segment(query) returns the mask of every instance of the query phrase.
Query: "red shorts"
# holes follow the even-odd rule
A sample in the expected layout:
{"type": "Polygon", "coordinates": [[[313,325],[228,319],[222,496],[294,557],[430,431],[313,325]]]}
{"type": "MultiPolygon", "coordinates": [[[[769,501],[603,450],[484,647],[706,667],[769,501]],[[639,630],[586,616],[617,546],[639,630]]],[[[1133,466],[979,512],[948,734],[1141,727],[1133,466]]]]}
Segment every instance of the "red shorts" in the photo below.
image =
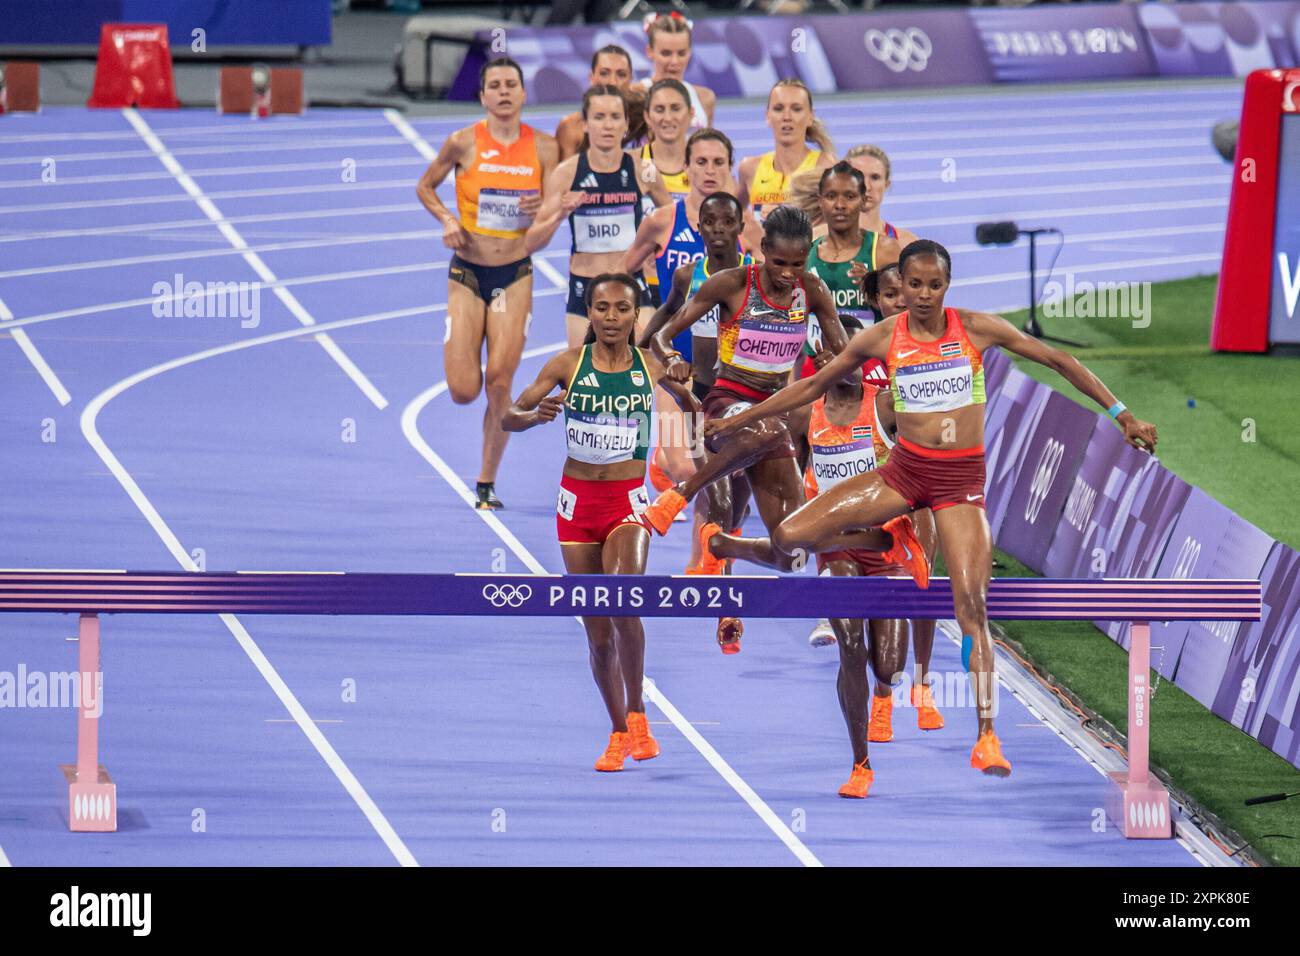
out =
{"type": "MultiPolygon", "coordinates": [[[[725,380],[720,380],[709,390],[702,403],[702,409],[705,420],[727,418],[740,413],[752,406],[760,403],[770,396],[742,385],[725,380]]],[[[788,435],[788,417],[783,415],[779,418],[787,427],[787,439],[767,454],[761,460],[775,460],[798,457],[793,438],[788,435]]],[[[710,452],[715,453],[719,450],[707,441],[706,446],[710,452]]]]}
{"type": "Polygon", "coordinates": [[[856,563],[864,576],[892,576],[909,577],[908,572],[901,566],[885,559],[884,552],[857,549],[844,550],[817,554],[818,573],[822,573],[829,562],[839,560],[850,561],[856,563]]]}
{"type": "Polygon", "coordinates": [[[950,451],[942,451],[923,448],[900,436],[885,464],[876,470],[886,484],[903,496],[914,510],[928,507],[935,511],[959,504],[970,504],[985,508],[985,459],[983,446],[950,451]]]}
{"type": "Polygon", "coordinates": [[[557,505],[557,532],[561,543],[604,543],[614,529],[626,523],[650,529],[649,525],[642,517],[650,502],[642,478],[612,481],[591,481],[562,476],[557,505]]]}

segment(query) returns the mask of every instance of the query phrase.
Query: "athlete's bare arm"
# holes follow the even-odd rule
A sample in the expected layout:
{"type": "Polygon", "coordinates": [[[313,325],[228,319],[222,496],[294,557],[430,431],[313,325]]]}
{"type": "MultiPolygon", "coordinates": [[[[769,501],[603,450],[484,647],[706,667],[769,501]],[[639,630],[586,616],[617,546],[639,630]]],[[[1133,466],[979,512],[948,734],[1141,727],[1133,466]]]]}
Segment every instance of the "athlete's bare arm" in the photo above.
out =
{"type": "Polygon", "coordinates": [[[849,375],[869,358],[885,358],[892,332],[893,320],[885,320],[854,336],[837,356],[814,374],[785,387],[764,401],[740,413],[725,419],[712,419],[704,423],[704,437],[709,437],[734,431],[756,423],[765,418],[781,414],[810,403],[826,393],[833,384],[849,375]]]}
{"type": "Polygon", "coordinates": [[[454,170],[460,167],[468,149],[473,149],[473,127],[466,127],[449,136],[434,159],[417,182],[417,196],[423,205],[442,224],[444,245],[453,250],[459,251],[467,243],[467,237],[455,214],[449,211],[437,194],[436,190],[454,170]]]}
{"type": "Polygon", "coordinates": [[[559,161],[559,150],[555,138],[543,132],[534,130],[536,148],[541,168],[542,190],[540,194],[521,197],[520,202],[521,213],[535,218],[545,197],[548,181],[559,161]]]}
{"type": "Polygon", "coordinates": [[[698,96],[706,114],[708,124],[711,128],[713,125],[717,98],[715,93],[709,88],[695,84],[694,88],[698,96]]]}
{"type": "Polygon", "coordinates": [[[583,192],[569,190],[577,164],[577,157],[571,157],[557,164],[544,183],[544,197],[533,222],[525,234],[525,249],[529,255],[546,246],[564,219],[582,204],[583,192]]]}
{"type": "Polygon", "coordinates": [[[802,281],[808,298],[808,309],[816,317],[821,329],[824,342],[834,354],[840,354],[850,339],[838,315],[833,296],[822,279],[811,273],[804,273],[802,281]]]}
{"type": "Polygon", "coordinates": [[[678,267],[674,272],[671,287],[667,296],[648,322],[638,341],[639,348],[651,348],[654,336],[684,304],[694,266],[693,262],[678,267]]]}
{"type": "MultiPolygon", "coordinates": [[[[968,335],[982,343],[999,346],[1051,369],[1104,409],[1109,409],[1116,404],[1116,397],[1095,374],[1073,356],[1026,334],[1001,317],[986,313],[958,310],[968,335]]],[[[1152,424],[1138,419],[1127,409],[1116,416],[1126,441],[1134,447],[1150,452],[1155,450],[1158,437],[1156,427],[1152,424]]]]}
{"type": "Polygon", "coordinates": [[[690,327],[717,305],[722,305],[721,313],[731,312],[730,305],[738,295],[742,294],[747,282],[745,267],[723,270],[711,276],[679,311],[661,327],[651,341],[651,348],[656,357],[665,364],[669,376],[683,383],[691,376],[691,365],[676,354],[672,346],[672,339],[690,327]],[[670,352],[676,356],[672,361],[667,360],[670,352]]]}
{"type": "Polygon", "coordinates": [[[576,154],[580,149],[584,132],[583,127],[583,120],[580,112],[574,112],[562,118],[556,129],[555,138],[558,148],[558,160],[562,161],[576,154]]]}
{"type": "Polygon", "coordinates": [[[681,410],[689,414],[698,415],[702,413],[702,407],[699,401],[689,388],[669,377],[662,363],[652,355],[646,355],[646,361],[651,377],[657,386],[661,387],[670,393],[681,410]]]}
{"type": "MultiPolygon", "coordinates": [[[[660,172],[651,160],[645,160],[641,167],[641,172],[643,191],[652,198],[658,208],[669,207],[673,206],[673,200],[660,172]]],[[[634,150],[628,150],[627,154],[637,161],[637,156],[634,150]]]]}
{"type": "Polygon", "coordinates": [[[665,242],[666,233],[671,229],[674,210],[672,206],[660,206],[649,216],[643,219],[631,246],[625,254],[623,262],[623,269],[628,272],[634,274],[640,271],[647,260],[658,255],[665,242]]]}
{"type": "Polygon", "coordinates": [[[502,429],[509,432],[518,432],[555,419],[562,411],[566,392],[564,387],[575,372],[581,349],[574,348],[553,356],[543,367],[534,382],[527,387],[502,417],[502,429]],[[562,389],[556,396],[548,394],[558,386],[562,389]]]}
{"type": "Polygon", "coordinates": [[[898,239],[882,235],[877,240],[874,266],[877,270],[898,262],[902,247],[898,239]]]}

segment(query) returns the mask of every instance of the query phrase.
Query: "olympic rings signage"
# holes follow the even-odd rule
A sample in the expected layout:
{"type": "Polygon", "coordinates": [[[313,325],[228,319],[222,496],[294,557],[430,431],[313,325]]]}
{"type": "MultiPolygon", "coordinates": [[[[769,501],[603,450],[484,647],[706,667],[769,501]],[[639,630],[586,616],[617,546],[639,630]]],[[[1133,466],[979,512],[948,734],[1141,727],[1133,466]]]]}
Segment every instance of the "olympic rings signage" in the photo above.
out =
{"type": "Polygon", "coordinates": [[[909,70],[918,72],[925,71],[933,51],[933,44],[926,32],[918,27],[905,28],[867,29],[863,36],[863,42],[868,53],[894,73],[902,73],[909,70]]]}
{"type": "MultiPolygon", "coordinates": [[[[544,599],[548,608],[569,609],[579,612],[596,609],[710,609],[722,612],[735,612],[744,608],[744,594],[742,589],[734,585],[674,584],[666,586],[648,587],[638,584],[611,586],[565,582],[546,585],[544,592],[539,586],[537,598],[544,599]]],[[[526,583],[504,582],[489,582],[481,588],[481,598],[495,609],[536,609],[533,587],[526,583]]]]}

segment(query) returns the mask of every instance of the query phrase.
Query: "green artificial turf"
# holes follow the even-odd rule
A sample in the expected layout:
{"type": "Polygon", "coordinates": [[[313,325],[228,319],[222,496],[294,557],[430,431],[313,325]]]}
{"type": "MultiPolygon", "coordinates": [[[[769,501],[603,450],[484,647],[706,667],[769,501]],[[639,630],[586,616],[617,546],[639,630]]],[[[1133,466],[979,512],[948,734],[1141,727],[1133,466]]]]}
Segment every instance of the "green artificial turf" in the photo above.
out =
{"type": "MultiPolygon", "coordinates": [[[[1300,357],[1211,353],[1208,345],[1217,277],[1200,277],[1152,285],[1148,326],[1136,328],[1132,319],[1039,317],[1045,332],[1087,343],[1092,347],[1071,350],[1139,417],[1155,423],[1159,431],[1158,455],[1165,466],[1274,537],[1300,549],[1300,357]]],[[[1300,798],[1254,807],[1242,805],[1247,796],[1300,789],[1300,770],[1217,716],[1165,679],[1161,681],[1152,702],[1151,760],[1170,774],[1174,784],[1234,829],[1264,857],[1281,865],[1300,865],[1300,798]]],[[[1003,628],[1035,662],[1123,732],[1126,728],[1127,654],[1089,622],[1006,622],[1003,628]]],[[[1016,358],[1019,369],[1092,408],[1091,402],[1045,367],[1016,358]]],[[[999,551],[998,576],[1034,576],[1025,566],[999,551]]],[[[1018,326],[1024,322],[1024,312],[1006,315],[1018,326]]]]}

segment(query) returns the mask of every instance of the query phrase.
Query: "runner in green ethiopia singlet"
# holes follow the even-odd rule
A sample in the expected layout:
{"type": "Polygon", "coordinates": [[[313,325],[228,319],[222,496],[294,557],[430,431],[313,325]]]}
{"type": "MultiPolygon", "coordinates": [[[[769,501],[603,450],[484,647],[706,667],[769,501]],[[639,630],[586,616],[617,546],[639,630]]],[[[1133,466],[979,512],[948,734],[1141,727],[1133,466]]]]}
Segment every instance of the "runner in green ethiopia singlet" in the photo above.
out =
{"type": "Polygon", "coordinates": [[[604,372],[596,369],[591,358],[591,346],[584,345],[576,370],[568,385],[564,405],[568,457],[592,465],[647,459],[651,415],[654,405],[654,388],[641,349],[633,348],[633,364],[628,370],[617,372],[604,372]]]}
{"type": "MultiPolygon", "coordinates": [[[[858,282],[848,276],[853,262],[862,262],[869,271],[875,268],[877,234],[864,230],[862,244],[852,260],[841,262],[826,262],[819,256],[820,248],[826,237],[819,237],[813,242],[806,269],[821,278],[832,292],[837,312],[855,316],[865,329],[875,323],[875,317],[858,282]]],[[[821,332],[815,318],[810,316],[808,338],[804,347],[804,354],[812,357],[821,346],[821,332]]]]}

